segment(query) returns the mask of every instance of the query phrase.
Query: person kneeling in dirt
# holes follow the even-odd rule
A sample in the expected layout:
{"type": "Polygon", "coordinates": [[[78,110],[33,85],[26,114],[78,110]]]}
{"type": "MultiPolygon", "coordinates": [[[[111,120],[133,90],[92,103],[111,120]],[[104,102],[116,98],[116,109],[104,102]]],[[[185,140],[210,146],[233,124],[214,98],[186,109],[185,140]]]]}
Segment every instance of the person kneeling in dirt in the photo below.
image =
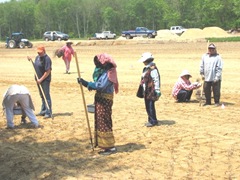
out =
{"type": "Polygon", "coordinates": [[[8,88],[3,97],[2,107],[5,108],[5,113],[7,121],[7,129],[12,129],[14,128],[14,124],[13,120],[14,116],[14,107],[20,105],[21,108],[23,113],[22,114],[22,123],[26,123],[25,117],[27,116],[33,124],[33,127],[36,128],[40,127],[40,126],[36,117],[33,111],[34,110],[34,106],[28,89],[24,86],[20,85],[13,85],[8,88]]]}
{"type": "Polygon", "coordinates": [[[178,102],[189,102],[191,98],[192,93],[194,89],[199,89],[197,88],[201,87],[201,83],[195,82],[196,83],[191,83],[189,79],[192,77],[188,71],[187,70],[183,70],[178,80],[175,84],[172,91],[172,95],[177,101],[178,102]]]}

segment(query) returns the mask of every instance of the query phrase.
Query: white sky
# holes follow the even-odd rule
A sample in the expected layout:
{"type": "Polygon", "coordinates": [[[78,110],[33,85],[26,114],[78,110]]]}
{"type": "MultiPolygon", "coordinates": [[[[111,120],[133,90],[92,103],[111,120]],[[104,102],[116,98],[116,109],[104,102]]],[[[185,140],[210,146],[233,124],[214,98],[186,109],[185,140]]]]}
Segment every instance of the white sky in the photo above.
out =
{"type": "Polygon", "coordinates": [[[0,3],[9,1],[11,0],[0,0],[0,3]]]}

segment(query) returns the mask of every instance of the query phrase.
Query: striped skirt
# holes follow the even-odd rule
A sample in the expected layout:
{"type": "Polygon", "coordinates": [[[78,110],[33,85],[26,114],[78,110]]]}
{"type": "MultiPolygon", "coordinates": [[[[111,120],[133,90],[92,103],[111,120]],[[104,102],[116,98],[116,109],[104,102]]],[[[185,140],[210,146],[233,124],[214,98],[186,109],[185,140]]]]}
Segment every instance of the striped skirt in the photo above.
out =
{"type": "Polygon", "coordinates": [[[113,94],[110,94],[97,92],[95,95],[95,112],[94,116],[95,122],[95,128],[94,132],[95,142],[95,147],[98,147],[103,149],[107,149],[111,148],[115,146],[115,141],[112,128],[112,112],[113,98],[113,94]]]}

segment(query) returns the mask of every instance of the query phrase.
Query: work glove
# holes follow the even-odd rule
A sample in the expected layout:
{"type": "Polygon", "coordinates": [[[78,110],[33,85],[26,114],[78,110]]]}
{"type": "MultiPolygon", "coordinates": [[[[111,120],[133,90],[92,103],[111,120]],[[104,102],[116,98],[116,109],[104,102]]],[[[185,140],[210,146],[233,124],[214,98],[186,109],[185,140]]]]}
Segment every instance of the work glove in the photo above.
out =
{"type": "Polygon", "coordinates": [[[86,87],[88,86],[88,82],[81,78],[77,78],[77,82],[80,84],[81,84],[86,87]]]}
{"type": "Polygon", "coordinates": [[[162,96],[161,95],[161,92],[156,92],[158,91],[155,92],[158,97],[162,96]]]}
{"type": "Polygon", "coordinates": [[[205,76],[203,75],[201,75],[203,81],[204,79],[205,81],[205,76]]]}
{"type": "Polygon", "coordinates": [[[155,91],[155,93],[157,97],[156,101],[157,100],[160,98],[161,94],[161,92],[159,91],[155,91]]]}

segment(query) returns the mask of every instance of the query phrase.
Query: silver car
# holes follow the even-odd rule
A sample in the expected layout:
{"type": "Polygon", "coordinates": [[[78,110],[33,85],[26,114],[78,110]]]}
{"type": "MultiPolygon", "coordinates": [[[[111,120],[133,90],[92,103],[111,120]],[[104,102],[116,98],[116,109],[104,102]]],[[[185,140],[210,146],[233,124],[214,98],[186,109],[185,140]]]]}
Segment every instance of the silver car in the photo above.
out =
{"type": "Polygon", "coordinates": [[[59,41],[63,40],[67,41],[69,39],[69,35],[59,31],[48,31],[43,34],[43,38],[45,41],[49,41],[49,40],[53,41],[57,40],[59,41]]]}

